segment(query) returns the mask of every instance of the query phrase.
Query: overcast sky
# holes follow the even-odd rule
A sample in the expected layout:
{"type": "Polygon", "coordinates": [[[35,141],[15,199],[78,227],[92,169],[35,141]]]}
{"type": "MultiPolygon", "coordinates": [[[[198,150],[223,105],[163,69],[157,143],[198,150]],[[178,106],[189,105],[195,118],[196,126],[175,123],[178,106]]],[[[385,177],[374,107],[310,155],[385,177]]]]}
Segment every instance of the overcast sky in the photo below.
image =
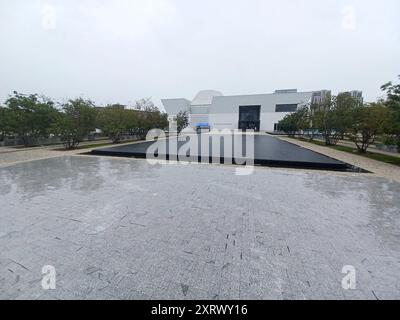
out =
{"type": "Polygon", "coordinates": [[[284,88],[297,88],[305,91],[331,88],[335,92],[354,89],[363,90],[367,100],[373,100],[382,95],[379,88],[386,81],[395,80],[400,71],[400,2],[396,0],[335,0],[281,0],[277,1],[257,0],[234,1],[230,0],[64,0],[0,0],[0,103],[14,90],[25,93],[40,93],[58,99],[81,96],[94,99],[98,104],[118,102],[128,104],[141,97],[152,97],[157,104],[161,98],[185,97],[191,100],[200,89],[218,89],[226,95],[265,93],[284,88]]]}

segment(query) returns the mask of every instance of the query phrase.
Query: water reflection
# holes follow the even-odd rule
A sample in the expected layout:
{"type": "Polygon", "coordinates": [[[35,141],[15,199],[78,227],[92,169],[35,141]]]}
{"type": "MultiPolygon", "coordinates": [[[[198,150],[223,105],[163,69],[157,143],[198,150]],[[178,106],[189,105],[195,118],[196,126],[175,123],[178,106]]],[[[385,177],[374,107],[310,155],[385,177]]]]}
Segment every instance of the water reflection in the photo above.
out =
{"type": "Polygon", "coordinates": [[[369,196],[371,209],[370,218],[370,225],[381,238],[393,249],[400,250],[400,244],[400,184],[396,182],[392,182],[385,179],[379,179],[380,181],[375,184],[367,184],[365,189],[369,196]]]}
{"type": "Polygon", "coordinates": [[[49,159],[34,161],[0,169],[0,184],[5,191],[2,195],[8,194],[13,191],[24,199],[28,199],[36,196],[43,195],[50,191],[65,188],[85,192],[90,192],[102,187],[104,180],[101,174],[99,159],[88,159],[88,161],[82,161],[77,157],[61,157],[49,159]]]}
{"type": "Polygon", "coordinates": [[[150,166],[146,161],[142,160],[138,161],[125,159],[108,159],[96,157],[76,156],[64,157],[41,160],[24,163],[0,169],[0,196],[4,196],[13,192],[24,200],[39,196],[43,196],[52,191],[62,189],[82,192],[87,195],[113,183],[118,184],[125,182],[133,185],[136,178],[144,179],[149,178],[156,179],[158,175],[153,172],[158,170],[159,166],[150,166]]]}
{"type": "Polygon", "coordinates": [[[386,245],[397,251],[400,250],[400,196],[400,183],[382,178],[368,177],[359,175],[355,176],[341,176],[333,174],[315,174],[311,173],[306,175],[304,183],[307,187],[324,196],[344,201],[351,198],[354,205],[359,204],[359,208],[365,205],[367,209],[365,213],[367,220],[367,227],[373,230],[378,237],[386,245]]]}
{"type": "Polygon", "coordinates": [[[359,194],[359,191],[363,189],[365,179],[359,175],[349,176],[343,176],[335,174],[320,174],[316,172],[311,172],[306,174],[305,185],[310,188],[319,193],[321,193],[330,198],[337,199],[346,196],[350,193],[354,192],[359,194]]]}

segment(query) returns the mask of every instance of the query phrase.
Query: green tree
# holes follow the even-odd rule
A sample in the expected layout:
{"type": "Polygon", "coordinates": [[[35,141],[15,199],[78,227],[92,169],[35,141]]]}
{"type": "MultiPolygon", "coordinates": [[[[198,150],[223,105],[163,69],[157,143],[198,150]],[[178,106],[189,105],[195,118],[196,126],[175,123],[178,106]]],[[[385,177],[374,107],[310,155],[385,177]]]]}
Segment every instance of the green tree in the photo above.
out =
{"type": "Polygon", "coordinates": [[[295,119],[290,113],[290,115],[286,115],[283,119],[279,121],[278,125],[280,130],[284,132],[290,136],[295,136],[297,129],[295,119]]]}
{"type": "Polygon", "coordinates": [[[72,100],[62,106],[62,111],[58,116],[53,128],[59,135],[61,140],[67,149],[72,149],[77,147],[89,133],[95,129],[97,111],[92,101],[80,98],[72,100]]]}
{"type": "Polygon", "coordinates": [[[136,117],[137,113],[132,110],[128,110],[122,105],[117,104],[115,105],[108,106],[99,111],[97,120],[97,124],[104,134],[108,136],[112,139],[113,143],[119,143],[122,137],[122,135],[127,133],[135,128],[137,124],[136,117]]]}
{"type": "Polygon", "coordinates": [[[178,134],[182,132],[182,130],[188,127],[189,123],[189,115],[188,111],[180,111],[176,116],[177,128],[178,134]]]}
{"type": "Polygon", "coordinates": [[[4,107],[0,107],[0,141],[4,140],[4,138],[10,131],[9,125],[10,125],[9,115],[9,111],[8,109],[4,107]]]}
{"type": "Polygon", "coordinates": [[[384,126],[387,119],[388,113],[388,108],[384,104],[380,103],[372,103],[359,106],[353,110],[352,124],[349,130],[348,136],[356,145],[359,152],[366,153],[369,146],[374,142],[378,135],[382,134],[384,130],[384,126]]]}
{"type": "Polygon", "coordinates": [[[361,101],[350,96],[350,94],[341,94],[337,96],[333,96],[320,105],[312,106],[312,126],[320,132],[324,138],[326,145],[336,145],[339,140],[343,138],[352,123],[353,111],[361,105],[361,101]]]}
{"type": "Polygon", "coordinates": [[[150,98],[147,98],[136,101],[134,109],[137,113],[137,123],[138,127],[144,138],[148,131],[155,128],[160,129],[166,129],[168,123],[167,114],[160,111],[159,108],[154,105],[150,98]]]}
{"type": "Polygon", "coordinates": [[[8,130],[22,139],[25,146],[29,146],[34,144],[36,139],[41,138],[47,138],[51,132],[52,125],[58,112],[51,100],[45,97],[34,94],[26,95],[15,92],[6,100],[7,126],[8,130]]]}
{"type": "Polygon", "coordinates": [[[287,115],[278,123],[279,129],[286,133],[290,136],[295,136],[297,132],[298,133],[307,129],[309,129],[310,125],[310,120],[309,115],[310,117],[309,108],[306,106],[299,109],[295,112],[287,115]]]}
{"type": "Polygon", "coordinates": [[[160,112],[157,119],[157,124],[156,128],[163,129],[161,130],[165,130],[167,129],[169,124],[168,119],[168,114],[164,112],[160,112]]]}
{"type": "Polygon", "coordinates": [[[398,145],[400,150],[400,84],[393,84],[392,82],[388,82],[388,83],[382,86],[381,89],[386,92],[387,96],[385,103],[389,110],[390,115],[389,116],[385,126],[385,133],[398,145]]]}

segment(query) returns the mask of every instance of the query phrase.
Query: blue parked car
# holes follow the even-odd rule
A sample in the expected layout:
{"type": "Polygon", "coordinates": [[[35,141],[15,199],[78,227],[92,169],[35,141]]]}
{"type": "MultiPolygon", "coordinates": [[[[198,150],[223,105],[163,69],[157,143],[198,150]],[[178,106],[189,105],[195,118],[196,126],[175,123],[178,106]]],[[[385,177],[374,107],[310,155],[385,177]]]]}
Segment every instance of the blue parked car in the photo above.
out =
{"type": "Polygon", "coordinates": [[[209,123],[196,123],[195,127],[196,131],[196,133],[201,134],[199,133],[205,132],[209,132],[210,130],[210,128],[209,123]]]}

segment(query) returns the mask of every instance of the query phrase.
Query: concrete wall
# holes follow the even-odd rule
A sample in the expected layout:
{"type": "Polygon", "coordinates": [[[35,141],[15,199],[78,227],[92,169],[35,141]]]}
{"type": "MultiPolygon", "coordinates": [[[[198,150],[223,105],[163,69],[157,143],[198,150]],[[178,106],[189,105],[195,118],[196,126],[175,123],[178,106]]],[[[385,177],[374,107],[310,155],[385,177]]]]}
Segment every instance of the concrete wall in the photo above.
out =
{"type": "Polygon", "coordinates": [[[299,107],[309,102],[313,92],[300,92],[298,93],[272,94],[250,95],[214,97],[212,106],[210,109],[209,121],[212,128],[219,129],[238,129],[239,111],[239,106],[261,105],[260,126],[260,130],[265,131],[274,131],[274,124],[277,123],[290,113],[280,112],[275,112],[276,104],[298,104],[299,107]]]}
{"type": "Polygon", "coordinates": [[[209,114],[211,105],[198,105],[196,106],[191,106],[190,109],[190,117],[189,121],[191,127],[195,127],[197,123],[209,123],[209,114]]]}
{"type": "Polygon", "coordinates": [[[189,122],[191,127],[195,127],[197,123],[209,123],[209,115],[207,114],[202,115],[198,114],[191,114],[190,117],[189,122]]]}

